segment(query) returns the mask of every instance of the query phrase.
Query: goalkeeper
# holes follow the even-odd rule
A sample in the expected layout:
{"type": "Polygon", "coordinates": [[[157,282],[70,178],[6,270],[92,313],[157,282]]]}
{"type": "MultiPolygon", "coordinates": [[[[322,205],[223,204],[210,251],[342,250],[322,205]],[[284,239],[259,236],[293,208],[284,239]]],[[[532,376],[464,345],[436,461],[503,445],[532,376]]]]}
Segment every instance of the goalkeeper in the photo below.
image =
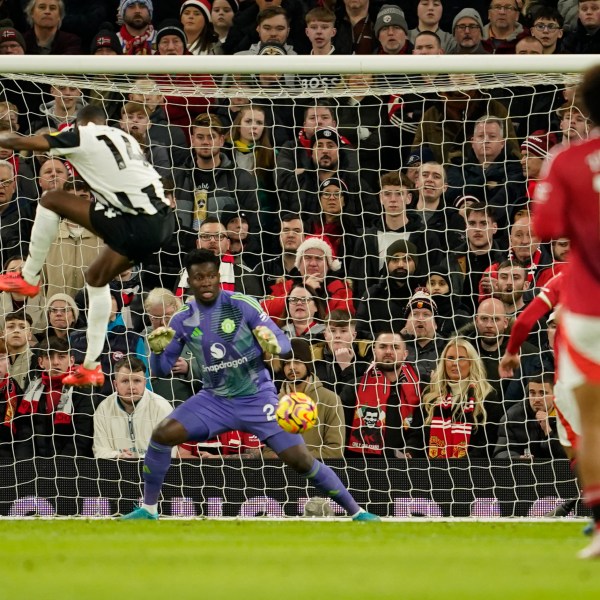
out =
{"type": "Polygon", "coordinates": [[[355,520],[364,521],[380,520],[376,516],[361,509],[332,469],[312,457],[307,450],[301,436],[284,432],[274,420],[278,394],[263,361],[263,352],[288,356],[291,349],[289,340],[274,324],[254,299],[244,294],[220,290],[219,259],[210,251],[199,249],[188,253],[185,266],[189,277],[189,288],[195,297],[172,317],[169,328],[159,328],[149,335],[148,341],[153,353],[151,359],[152,371],[159,375],[168,375],[186,343],[201,367],[203,389],[180,406],[154,430],[146,453],[143,474],[145,484],[143,504],[122,519],[158,519],[157,505],[161,487],[170,464],[172,447],[190,440],[205,441],[229,430],[241,430],[254,434],[276,452],[286,464],[310,480],[317,489],[340,504],[355,520]]]}

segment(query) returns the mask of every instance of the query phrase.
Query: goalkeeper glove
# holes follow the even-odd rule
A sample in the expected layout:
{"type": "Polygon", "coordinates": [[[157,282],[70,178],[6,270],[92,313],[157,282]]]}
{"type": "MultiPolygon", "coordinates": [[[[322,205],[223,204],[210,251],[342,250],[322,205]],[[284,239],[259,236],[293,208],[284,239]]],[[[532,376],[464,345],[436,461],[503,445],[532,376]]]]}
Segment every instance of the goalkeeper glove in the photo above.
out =
{"type": "Polygon", "coordinates": [[[148,344],[153,353],[157,354],[161,354],[174,337],[175,332],[172,328],[161,326],[148,335],[148,344]]]}
{"type": "Polygon", "coordinates": [[[258,326],[253,331],[256,338],[263,351],[272,354],[276,355],[281,352],[281,348],[274,333],[266,326],[258,326]]]}

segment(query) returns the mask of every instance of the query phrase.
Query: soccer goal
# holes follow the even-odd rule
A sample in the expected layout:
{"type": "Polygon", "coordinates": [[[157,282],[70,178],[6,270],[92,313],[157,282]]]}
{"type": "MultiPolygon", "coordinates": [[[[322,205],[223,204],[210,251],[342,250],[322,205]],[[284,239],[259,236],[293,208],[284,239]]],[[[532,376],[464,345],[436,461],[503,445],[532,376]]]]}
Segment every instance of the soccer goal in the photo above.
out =
{"type": "MultiPolygon", "coordinates": [[[[577,484],[557,440],[554,409],[547,404],[539,420],[528,399],[530,380],[551,377],[553,360],[545,322],[532,334],[521,372],[508,382],[496,375],[502,341],[510,332],[511,315],[534,296],[538,275],[562,262],[560,247],[538,248],[535,241],[512,238],[514,222],[525,218],[542,159],[557,142],[586,136],[588,127],[573,94],[583,71],[598,62],[594,56],[388,56],[0,57],[0,129],[28,133],[56,131],[72,123],[78,107],[90,102],[103,106],[110,123],[132,134],[161,176],[176,205],[180,231],[172,244],[115,283],[119,328],[104,352],[109,370],[124,353],[144,353],[144,332],[166,315],[152,312],[143,300],[156,287],[187,295],[182,258],[190,248],[222,240],[217,225],[223,222],[229,241],[224,252],[231,264],[226,284],[259,299],[283,328],[310,341],[316,370],[328,390],[342,398],[333,410],[321,409],[318,430],[322,444],[310,449],[334,468],[362,506],[385,517],[542,517],[554,512],[583,516],[577,484]],[[472,454],[456,441],[434,457],[430,412],[419,427],[430,432],[415,443],[416,403],[406,407],[403,389],[413,384],[420,400],[449,340],[459,332],[477,350],[495,400],[469,437],[485,426],[488,443],[472,454]],[[278,306],[271,305],[285,270],[293,267],[295,250],[285,249],[285,226],[297,221],[304,234],[324,238],[342,269],[328,274],[344,292],[345,303],[328,304],[336,292],[307,289],[320,300],[310,315],[294,313],[286,286],[278,306]],[[386,330],[407,334],[407,365],[390,393],[373,353],[372,340],[386,330]],[[356,340],[347,362],[354,364],[354,378],[333,356],[326,329],[328,313],[350,308],[356,340]],[[406,330],[412,295],[424,286],[435,306],[431,330],[406,330]],[[490,333],[472,323],[481,300],[493,297],[504,306],[500,324],[490,333]],[[502,265],[510,256],[511,286],[490,291],[479,285],[488,267],[502,265]],[[397,241],[413,263],[394,275],[387,250],[397,241]],[[466,223],[473,204],[484,217],[471,240],[466,223]],[[218,230],[201,228],[213,218],[218,230]]],[[[44,269],[44,294],[25,305],[31,340],[15,348],[6,333],[7,372],[24,390],[24,396],[5,387],[0,400],[5,415],[0,434],[0,516],[106,516],[128,512],[141,496],[141,458],[148,440],[135,439],[132,427],[129,445],[115,439],[112,454],[98,454],[92,414],[103,397],[87,392],[44,392],[44,344],[50,334],[66,338],[75,359],[86,328],[83,271],[100,246],[98,240],[65,222],[44,269]],[[71,394],[87,395],[87,408],[80,415],[71,394]],[[61,310],[75,318],[71,322],[54,320],[61,310]],[[45,413],[37,420],[36,408],[44,397],[45,413]]],[[[175,517],[273,517],[341,514],[332,502],[315,498],[305,482],[240,435],[185,449],[188,457],[174,460],[163,490],[162,513],[175,517]]],[[[4,150],[0,157],[4,185],[16,171],[13,205],[20,217],[9,221],[0,195],[0,247],[4,269],[17,268],[28,242],[36,202],[44,191],[70,184],[77,193],[72,166],[40,156],[18,156],[4,150]]],[[[185,377],[149,381],[173,405],[199,388],[191,360],[185,377]]],[[[4,298],[0,318],[6,331],[6,317],[23,306],[22,299],[4,298]]],[[[283,371],[275,370],[275,378],[287,385],[283,371]]]]}

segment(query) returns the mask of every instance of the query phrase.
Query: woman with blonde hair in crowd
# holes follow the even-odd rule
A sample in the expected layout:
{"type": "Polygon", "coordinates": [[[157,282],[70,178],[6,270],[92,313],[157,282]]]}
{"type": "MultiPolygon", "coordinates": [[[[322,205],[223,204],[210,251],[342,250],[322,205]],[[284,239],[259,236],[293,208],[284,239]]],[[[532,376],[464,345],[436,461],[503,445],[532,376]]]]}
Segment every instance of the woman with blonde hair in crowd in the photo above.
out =
{"type": "Polygon", "coordinates": [[[455,337],[446,345],[431,378],[431,384],[425,389],[421,406],[413,415],[412,423],[406,437],[406,457],[448,458],[484,458],[493,455],[497,438],[498,425],[503,414],[502,406],[487,378],[484,365],[474,346],[464,338],[455,337]]]}

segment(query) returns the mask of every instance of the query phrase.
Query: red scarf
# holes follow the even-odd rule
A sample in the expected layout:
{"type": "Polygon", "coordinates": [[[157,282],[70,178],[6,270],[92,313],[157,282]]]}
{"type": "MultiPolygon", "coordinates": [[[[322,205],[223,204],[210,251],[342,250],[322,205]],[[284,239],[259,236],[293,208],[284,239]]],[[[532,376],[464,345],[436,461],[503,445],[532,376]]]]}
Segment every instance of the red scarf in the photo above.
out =
{"type": "MultiPolygon", "coordinates": [[[[72,420],[72,414],[73,408],[72,401],[69,396],[71,391],[69,388],[64,388],[62,382],[66,373],[56,377],[50,377],[47,372],[43,372],[41,376],[42,394],[45,394],[45,409],[43,414],[54,414],[53,422],[56,424],[69,424],[72,420]]],[[[33,393],[29,396],[30,387],[26,392],[20,405],[18,412],[21,414],[35,414],[39,412],[39,401],[40,395],[33,393]]]]}
{"type": "Polygon", "coordinates": [[[372,364],[361,379],[357,391],[357,404],[348,443],[348,449],[352,451],[361,451],[366,454],[372,454],[381,455],[384,450],[384,445],[386,422],[386,412],[388,408],[388,400],[392,391],[392,386],[395,385],[399,395],[399,409],[404,427],[408,428],[408,420],[420,401],[420,394],[416,377],[409,366],[403,365],[396,384],[390,383],[383,373],[372,364]],[[370,420],[377,416],[376,426],[370,426],[365,423],[365,416],[370,420]]]}
{"type": "Polygon", "coordinates": [[[149,25],[145,33],[139,36],[134,36],[129,33],[125,25],[123,25],[119,31],[119,35],[122,41],[124,55],[152,55],[152,44],[154,39],[155,33],[153,26],[149,25]]]}
{"type": "Polygon", "coordinates": [[[453,400],[450,393],[434,407],[429,436],[428,453],[428,458],[461,458],[467,456],[473,425],[473,413],[475,405],[475,400],[473,396],[473,388],[471,385],[468,390],[468,401],[462,412],[458,412],[453,416],[453,400]]]}
{"type": "Polygon", "coordinates": [[[6,403],[6,407],[4,416],[3,425],[7,427],[10,427],[14,433],[16,429],[13,421],[17,407],[17,393],[16,386],[13,380],[7,375],[0,381],[0,391],[3,395],[6,403]]]}

